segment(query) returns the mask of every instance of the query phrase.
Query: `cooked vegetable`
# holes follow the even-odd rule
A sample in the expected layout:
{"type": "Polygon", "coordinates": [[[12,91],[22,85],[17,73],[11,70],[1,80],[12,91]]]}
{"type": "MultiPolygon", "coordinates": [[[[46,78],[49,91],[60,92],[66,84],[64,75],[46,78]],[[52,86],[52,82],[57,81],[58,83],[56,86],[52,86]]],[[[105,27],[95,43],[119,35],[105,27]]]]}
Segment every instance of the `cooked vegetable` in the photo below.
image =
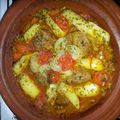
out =
{"type": "Polygon", "coordinates": [[[39,32],[40,28],[40,24],[36,23],[37,24],[34,24],[25,32],[23,36],[24,36],[25,41],[28,42],[34,37],[36,37],[34,36],[38,33],[36,32],[39,32]]]}
{"type": "Polygon", "coordinates": [[[46,101],[46,97],[44,91],[41,91],[40,93],[35,100],[35,106],[40,109],[42,108],[46,101]]]}
{"type": "Polygon", "coordinates": [[[46,15],[46,22],[50,27],[50,29],[51,27],[54,33],[57,37],[61,37],[65,36],[66,33],[60,29],[57,25],[52,19],[50,16],[46,15]]]}
{"type": "Polygon", "coordinates": [[[71,10],[67,9],[65,9],[62,13],[62,15],[68,19],[69,23],[75,25],[79,31],[80,30],[82,32],[87,34],[91,36],[97,40],[99,44],[103,43],[108,44],[110,40],[110,36],[109,33],[104,30],[94,23],[92,22],[87,21],[76,13],[71,10]]]}
{"type": "Polygon", "coordinates": [[[64,51],[62,50],[58,51],[57,50],[57,54],[56,52],[54,56],[51,60],[50,65],[51,69],[58,72],[62,71],[62,69],[58,62],[58,60],[60,57],[61,56],[64,54],[64,51]]]}
{"type": "Polygon", "coordinates": [[[30,67],[32,71],[32,72],[36,73],[40,73],[41,75],[46,76],[46,72],[50,69],[50,66],[47,64],[41,65],[37,62],[39,62],[38,58],[39,54],[40,53],[36,52],[32,54],[30,62],[30,67]]]}
{"type": "Polygon", "coordinates": [[[88,69],[91,69],[91,58],[82,58],[80,62],[81,62],[80,65],[88,69]]]}
{"type": "Polygon", "coordinates": [[[94,70],[99,71],[103,70],[104,68],[102,61],[98,59],[94,58],[92,58],[91,64],[91,68],[94,70]]]}
{"type": "Polygon", "coordinates": [[[50,60],[51,56],[52,58],[52,53],[48,51],[43,50],[45,51],[40,51],[38,60],[41,65],[47,64],[50,60]]]}
{"type": "Polygon", "coordinates": [[[65,78],[73,75],[73,71],[72,70],[68,70],[66,71],[62,71],[62,78],[65,78]]]}
{"type": "Polygon", "coordinates": [[[16,41],[15,46],[16,51],[20,52],[21,54],[22,52],[22,55],[29,53],[34,51],[34,47],[32,43],[31,42],[27,43],[26,43],[22,41],[16,41]]]}
{"type": "Polygon", "coordinates": [[[25,93],[26,94],[32,98],[34,99],[39,95],[40,91],[40,89],[38,89],[38,88],[35,84],[34,82],[28,75],[24,74],[20,76],[20,78],[19,83],[22,89],[25,93]]]}
{"type": "Polygon", "coordinates": [[[56,51],[63,50],[66,48],[67,42],[66,38],[64,36],[63,38],[59,38],[56,42],[54,47],[56,51]]]}
{"type": "Polygon", "coordinates": [[[63,31],[67,33],[69,29],[69,25],[67,19],[63,16],[62,16],[59,14],[55,15],[51,15],[52,18],[56,23],[63,31]]]}
{"type": "Polygon", "coordinates": [[[80,103],[78,98],[74,91],[74,89],[70,86],[64,83],[61,83],[58,89],[58,91],[60,94],[64,94],[66,98],[67,97],[69,100],[77,110],[78,109],[80,108],[80,103]]]}
{"type": "Polygon", "coordinates": [[[55,84],[50,84],[46,92],[47,98],[48,96],[48,102],[49,100],[51,104],[54,105],[55,100],[57,96],[57,85],[55,84]]]}
{"type": "Polygon", "coordinates": [[[40,11],[38,16],[40,16],[38,17],[44,16],[45,20],[47,24],[51,29],[53,32],[57,37],[61,37],[65,36],[66,33],[63,31],[61,29],[55,22],[48,14],[48,12],[45,8],[44,10],[40,11]]]}
{"type": "Polygon", "coordinates": [[[47,64],[43,65],[42,64],[39,68],[39,73],[44,76],[48,75],[45,73],[50,70],[50,66],[47,64]]]}
{"type": "Polygon", "coordinates": [[[24,42],[19,40],[15,40],[17,41],[14,43],[13,53],[13,57],[14,61],[18,61],[23,55],[30,53],[34,51],[34,47],[32,43],[31,42],[27,43],[24,42]]]}
{"type": "Polygon", "coordinates": [[[82,51],[79,49],[80,48],[74,45],[68,45],[66,49],[68,49],[66,50],[72,54],[72,58],[75,60],[80,59],[82,56],[82,51]]]}
{"type": "Polygon", "coordinates": [[[104,69],[104,67],[102,61],[98,59],[93,57],[94,58],[82,58],[81,61],[80,65],[88,69],[92,69],[96,71],[100,71],[104,69]]]}
{"type": "Polygon", "coordinates": [[[62,70],[61,66],[58,64],[57,57],[56,57],[52,59],[50,63],[50,66],[52,70],[59,72],[62,70]]]}
{"type": "Polygon", "coordinates": [[[17,51],[18,52],[14,51],[16,52],[13,52],[13,60],[15,61],[19,60],[22,56],[23,54],[17,51]]]}
{"type": "Polygon", "coordinates": [[[17,76],[22,73],[22,70],[27,67],[28,64],[31,56],[31,54],[29,54],[22,56],[22,57],[15,65],[14,63],[13,69],[14,75],[17,76]]]}
{"type": "Polygon", "coordinates": [[[59,65],[61,66],[63,71],[65,71],[71,69],[75,66],[75,62],[71,55],[72,54],[66,53],[62,55],[58,60],[59,65]]]}
{"type": "Polygon", "coordinates": [[[88,82],[80,85],[76,85],[74,88],[76,94],[80,97],[89,97],[98,96],[96,95],[100,94],[100,87],[98,85],[91,82],[88,82]]]}
{"type": "Polygon", "coordinates": [[[37,52],[33,53],[31,56],[30,63],[30,67],[31,69],[34,73],[39,72],[40,64],[38,62],[38,57],[39,53],[37,52]]]}

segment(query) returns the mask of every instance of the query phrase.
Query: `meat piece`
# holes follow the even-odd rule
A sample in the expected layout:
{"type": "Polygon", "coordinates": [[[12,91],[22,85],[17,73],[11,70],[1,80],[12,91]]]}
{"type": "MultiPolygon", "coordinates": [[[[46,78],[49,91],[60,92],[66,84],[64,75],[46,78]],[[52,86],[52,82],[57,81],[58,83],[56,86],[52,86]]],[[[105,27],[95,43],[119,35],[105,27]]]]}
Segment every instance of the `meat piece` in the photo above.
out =
{"type": "Polygon", "coordinates": [[[55,102],[56,109],[62,109],[62,108],[67,106],[69,104],[69,100],[67,98],[60,94],[58,94],[55,102]]]}
{"type": "Polygon", "coordinates": [[[50,32],[45,30],[41,30],[36,37],[33,42],[37,50],[40,50],[42,48],[48,49],[49,50],[53,48],[53,45],[51,43],[53,43],[54,45],[54,43],[56,40],[57,39],[53,36],[52,35],[50,32]]]}
{"type": "Polygon", "coordinates": [[[77,66],[74,70],[72,81],[72,83],[77,84],[89,81],[90,79],[91,81],[91,75],[89,71],[81,67],[79,67],[77,66]]]}
{"type": "Polygon", "coordinates": [[[81,51],[82,51],[83,55],[84,56],[89,53],[92,49],[90,41],[88,40],[86,35],[83,33],[79,31],[75,31],[71,33],[66,36],[70,44],[73,44],[77,46],[77,48],[78,46],[81,51]]]}

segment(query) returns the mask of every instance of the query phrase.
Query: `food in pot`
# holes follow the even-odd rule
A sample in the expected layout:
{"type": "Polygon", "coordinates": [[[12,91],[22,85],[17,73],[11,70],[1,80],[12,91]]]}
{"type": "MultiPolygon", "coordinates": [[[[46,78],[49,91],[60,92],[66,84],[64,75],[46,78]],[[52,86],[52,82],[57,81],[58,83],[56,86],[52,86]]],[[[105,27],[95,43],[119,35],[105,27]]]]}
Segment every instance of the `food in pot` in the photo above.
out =
{"type": "Polygon", "coordinates": [[[22,34],[16,37],[13,43],[13,72],[14,76],[18,78],[18,83],[23,93],[36,107],[40,109],[44,109],[48,112],[59,115],[65,115],[69,116],[71,114],[82,112],[87,110],[99,102],[111,89],[112,83],[112,79],[114,72],[114,59],[113,50],[110,43],[110,34],[105,30],[101,27],[95,23],[85,19],[80,15],[70,9],[64,8],[60,9],[43,9],[37,12],[31,22],[29,22],[30,25],[23,30],[22,34]]]}

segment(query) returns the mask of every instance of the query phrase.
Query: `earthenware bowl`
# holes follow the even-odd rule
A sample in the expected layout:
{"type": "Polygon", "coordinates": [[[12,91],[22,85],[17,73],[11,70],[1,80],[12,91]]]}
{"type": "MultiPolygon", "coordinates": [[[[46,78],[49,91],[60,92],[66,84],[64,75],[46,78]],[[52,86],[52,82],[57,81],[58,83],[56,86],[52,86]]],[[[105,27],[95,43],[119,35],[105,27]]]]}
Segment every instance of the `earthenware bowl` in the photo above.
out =
{"type": "Polygon", "coordinates": [[[85,14],[91,16],[94,20],[98,22],[98,24],[109,32],[111,36],[111,43],[114,50],[114,56],[115,66],[116,70],[113,78],[114,82],[112,91],[110,95],[109,95],[97,105],[86,112],[81,114],[75,115],[73,115],[65,119],[72,120],[114,120],[119,114],[120,116],[120,49],[120,10],[118,6],[111,0],[17,0],[10,8],[6,13],[3,18],[0,24],[0,88],[1,94],[8,105],[11,109],[20,119],[25,120],[59,120],[60,118],[44,112],[45,111],[39,111],[34,108],[23,95],[18,85],[15,77],[13,76],[12,71],[12,56],[11,52],[12,44],[13,40],[17,34],[21,32],[21,31],[28,22],[32,17],[37,10],[44,8],[57,8],[65,6],[74,10],[78,13],[80,13],[85,14]]]}

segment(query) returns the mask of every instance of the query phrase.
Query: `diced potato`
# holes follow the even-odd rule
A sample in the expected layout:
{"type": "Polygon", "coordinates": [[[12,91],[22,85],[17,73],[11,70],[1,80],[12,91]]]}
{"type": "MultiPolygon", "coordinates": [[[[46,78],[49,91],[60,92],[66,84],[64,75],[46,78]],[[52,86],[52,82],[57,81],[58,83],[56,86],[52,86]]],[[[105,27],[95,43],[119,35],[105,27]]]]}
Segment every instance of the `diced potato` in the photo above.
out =
{"type": "Polygon", "coordinates": [[[110,36],[108,32],[104,30],[97,25],[95,23],[86,21],[86,20],[76,13],[71,10],[67,9],[63,11],[62,14],[65,18],[66,17],[67,20],[68,18],[69,23],[75,25],[73,26],[77,26],[75,27],[82,32],[87,34],[91,36],[97,40],[99,44],[103,43],[108,44],[110,40],[110,36]]]}
{"type": "Polygon", "coordinates": [[[100,43],[104,43],[108,44],[110,41],[110,34],[106,31],[94,23],[93,22],[90,22],[87,24],[91,27],[91,31],[90,29],[88,34],[92,36],[100,41],[100,43]]]}
{"type": "Polygon", "coordinates": [[[58,89],[58,91],[61,95],[62,93],[67,99],[68,97],[68,99],[73,105],[76,109],[79,109],[80,107],[80,103],[79,99],[75,93],[73,88],[70,86],[64,83],[61,83],[58,89]]]}
{"type": "Polygon", "coordinates": [[[100,87],[98,85],[91,82],[87,82],[79,85],[76,85],[74,88],[76,95],[80,97],[89,97],[98,96],[96,95],[100,94],[100,87]]]}
{"type": "Polygon", "coordinates": [[[101,60],[93,57],[94,58],[82,58],[80,62],[82,62],[79,64],[87,69],[91,69],[96,71],[100,71],[104,69],[104,68],[103,64],[101,60]]]}
{"type": "Polygon", "coordinates": [[[13,73],[14,71],[15,76],[17,76],[21,74],[23,69],[26,68],[26,67],[28,64],[31,57],[31,54],[29,54],[22,56],[22,57],[18,62],[14,64],[13,69],[13,73]]]}
{"type": "Polygon", "coordinates": [[[25,41],[28,42],[39,32],[40,28],[40,24],[36,23],[37,24],[34,24],[25,32],[23,36],[24,36],[25,41]]]}
{"type": "Polygon", "coordinates": [[[96,58],[92,58],[91,64],[91,68],[96,71],[100,71],[103,70],[104,67],[102,61],[96,58]]]}
{"type": "Polygon", "coordinates": [[[63,31],[61,29],[55,22],[48,14],[47,10],[45,9],[41,11],[40,11],[38,15],[37,16],[41,18],[41,16],[44,16],[45,20],[47,24],[51,29],[56,36],[58,37],[62,37],[66,35],[67,34],[63,31]]]}
{"type": "Polygon", "coordinates": [[[48,99],[47,99],[53,106],[54,104],[55,100],[57,96],[57,85],[55,84],[50,84],[48,90],[47,88],[46,94],[48,99]]]}
{"type": "Polygon", "coordinates": [[[24,74],[22,75],[21,76],[19,82],[20,85],[22,89],[25,93],[27,95],[34,99],[39,95],[40,91],[36,85],[35,84],[33,80],[29,78],[29,76],[24,74]]]}
{"type": "Polygon", "coordinates": [[[80,62],[81,62],[80,65],[88,69],[91,69],[91,58],[82,58],[80,62]]]}

